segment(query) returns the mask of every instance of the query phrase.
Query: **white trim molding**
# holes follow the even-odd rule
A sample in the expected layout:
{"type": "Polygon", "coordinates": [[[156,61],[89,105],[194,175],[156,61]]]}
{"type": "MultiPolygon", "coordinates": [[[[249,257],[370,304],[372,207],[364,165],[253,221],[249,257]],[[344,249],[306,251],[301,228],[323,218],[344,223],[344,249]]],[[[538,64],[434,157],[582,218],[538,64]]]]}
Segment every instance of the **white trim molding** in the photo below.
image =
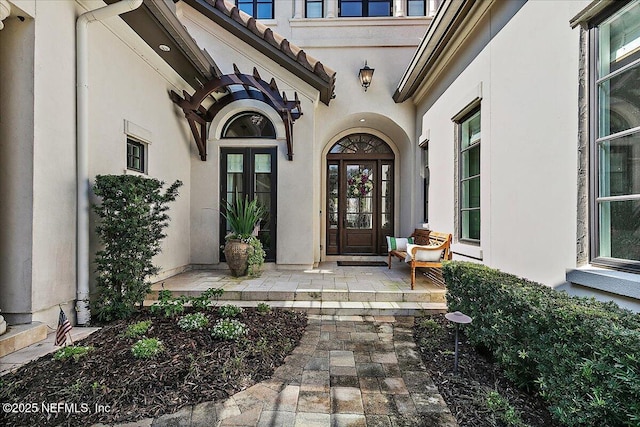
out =
{"type": "Polygon", "coordinates": [[[148,144],[152,144],[152,132],[124,118],[124,133],[129,136],[133,137],[135,139],[148,144]]]}

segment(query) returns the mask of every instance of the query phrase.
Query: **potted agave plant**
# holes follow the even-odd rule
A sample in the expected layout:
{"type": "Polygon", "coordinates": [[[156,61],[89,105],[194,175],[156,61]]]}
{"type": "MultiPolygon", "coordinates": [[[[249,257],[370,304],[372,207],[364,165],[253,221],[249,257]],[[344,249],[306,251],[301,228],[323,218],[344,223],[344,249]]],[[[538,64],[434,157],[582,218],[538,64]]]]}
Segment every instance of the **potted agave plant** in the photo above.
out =
{"type": "Polygon", "coordinates": [[[267,213],[266,209],[255,200],[249,200],[248,195],[244,199],[236,198],[235,204],[225,200],[222,213],[231,231],[225,238],[224,254],[228,265],[234,278],[248,274],[255,275],[264,261],[265,255],[262,245],[256,235],[256,230],[260,220],[264,218],[267,213]]]}

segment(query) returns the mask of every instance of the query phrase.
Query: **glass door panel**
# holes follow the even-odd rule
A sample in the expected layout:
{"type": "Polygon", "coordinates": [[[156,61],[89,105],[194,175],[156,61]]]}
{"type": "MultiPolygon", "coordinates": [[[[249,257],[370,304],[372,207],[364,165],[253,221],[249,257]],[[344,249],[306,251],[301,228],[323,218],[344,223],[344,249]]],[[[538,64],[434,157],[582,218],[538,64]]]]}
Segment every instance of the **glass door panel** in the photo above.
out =
{"type": "Polygon", "coordinates": [[[227,201],[232,204],[236,202],[238,198],[244,198],[244,193],[243,176],[244,156],[241,154],[230,154],[227,156],[226,177],[226,188],[224,201],[227,201]]]}
{"type": "Polygon", "coordinates": [[[271,221],[270,214],[272,211],[271,201],[272,203],[271,166],[271,154],[255,153],[253,161],[253,172],[254,178],[253,182],[254,198],[258,200],[260,204],[266,208],[269,215],[261,220],[258,231],[258,237],[265,249],[271,247],[271,221]]]}
{"type": "MultiPolygon", "coordinates": [[[[259,240],[263,243],[267,261],[275,261],[276,250],[275,246],[276,242],[275,234],[276,222],[276,149],[272,148],[222,148],[221,153],[221,194],[225,201],[233,203],[239,199],[243,199],[247,194],[250,200],[257,200],[267,209],[268,215],[260,221],[257,231],[259,240]]],[[[221,242],[224,242],[224,238],[230,231],[223,216],[220,217],[221,242]]],[[[221,250],[221,260],[224,260],[224,255],[221,250]]]]}
{"type": "Polygon", "coordinates": [[[329,229],[338,229],[338,207],[339,209],[338,192],[339,185],[338,178],[338,164],[329,165],[328,178],[329,185],[328,186],[328,207],[329,229]]]}
{"type": "Polygon", "coordinates": [[[376,219],[374,215],[375,206],[376,188],[375,182],[376,178],[375,170],[376,162],[352,162],[344,163],[345,209],[343,215],[344,219],[343,242],[343,253],[375,253],[375,239],[374,224],[376,219]]]}
{"type": "Polygon", "coordinates": [[[326,229],[327,237],[327,242],[326,253],[329,255],[339,254],[338,238],[340,225],[339,222],[340,215],[339,211],[340,207],[339,198],[339,163],[329,163],[327,173],[327,225],[326,229]]]}

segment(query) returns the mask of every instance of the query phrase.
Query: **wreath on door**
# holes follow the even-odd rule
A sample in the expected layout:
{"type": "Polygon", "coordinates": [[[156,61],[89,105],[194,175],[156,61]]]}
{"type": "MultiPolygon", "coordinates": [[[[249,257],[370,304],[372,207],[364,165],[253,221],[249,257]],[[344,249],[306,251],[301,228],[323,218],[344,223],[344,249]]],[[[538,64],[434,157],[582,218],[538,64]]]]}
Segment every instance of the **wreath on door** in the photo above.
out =
{"type": "Polygon", "coordinates": [[[363,198],[369,195],[373,189],[373,182],[372,182],[369,170],[365,169],[352,174],[351,174],[347,181],[348,187],[348,196],[351,197],[363,198]]]}

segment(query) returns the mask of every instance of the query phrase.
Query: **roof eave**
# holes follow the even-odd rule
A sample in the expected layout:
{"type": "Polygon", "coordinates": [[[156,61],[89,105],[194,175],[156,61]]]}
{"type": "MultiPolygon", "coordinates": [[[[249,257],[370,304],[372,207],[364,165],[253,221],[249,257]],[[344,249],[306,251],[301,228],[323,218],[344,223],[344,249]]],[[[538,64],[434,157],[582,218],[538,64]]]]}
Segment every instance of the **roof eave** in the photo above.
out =
{"type": "Polygon", "coordinates": [[[160,23],[174,38],[180,45],[183,51],[190,59],[203,75],[209,78],[222,75],[222,73],[213,59],[206,50],[200,48],[176,16],[174,11],[167,2],[174,3],[170,0],[161,1],[153,0],[144,0],[144,4],[148,7],[155,17],[159,19],[160,23]]]}
{"type": "MultiPolygon", "coordinates": [[[[121,15],[122,19],[173,69],[192,87],[197,89],[205,82],[215,75],[220,75],[220,71],[214,61],[206,51],[201,50],[197,44],[182,25],[176,16],[172,8],[174,4],[169,0],[144,0],[141,7],[133,11],[121,15]],[[161,44],[168,46],[170,50],[166,52],[159,49],[161,44]]],[[[104,0],[109,5],[119,0],[104,0]]]]}
{"type": "Polygon", "coordinates": [[[320,100],[327,105],[334,96],[335,84],[335,72],[332,70],[326,72],[324,67],[319,61],[315,66],[318,70],[303,65],[294,57],[273,45],[263,38],[256,34],[240,22],[237,21],[220,10],[213,4],[205,0],[182,0],[187,4],[229,32],[254,48],[263,54],[272,59],[289,71],[306,82],[319,91],[320,95],[320,100]]]}
{"type": "Polygon", "coordinates": [[[444,50],[451,39],[464,24],[472,8],[477,4],[476,0],[444,0],[433,19],[409,66],[403,75],[394,93],[393,98],[396,103],[401,103],[412,97],[419,88],[427,75],[432,69],[436,63],[440,53],[444,50]]]}

